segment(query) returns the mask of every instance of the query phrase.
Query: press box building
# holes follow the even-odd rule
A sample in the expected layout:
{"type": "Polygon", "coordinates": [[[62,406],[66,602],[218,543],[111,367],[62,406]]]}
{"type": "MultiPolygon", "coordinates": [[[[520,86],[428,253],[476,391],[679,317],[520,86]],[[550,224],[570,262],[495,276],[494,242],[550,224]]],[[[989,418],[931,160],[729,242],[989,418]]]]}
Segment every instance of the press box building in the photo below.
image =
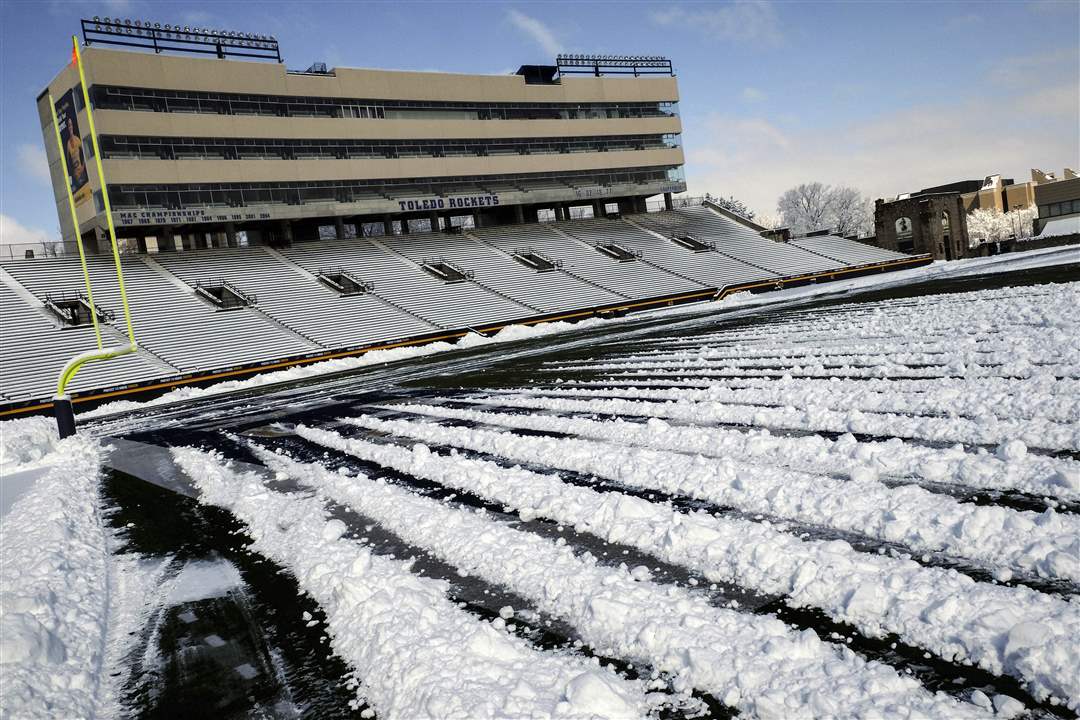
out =
{"type": "MultiPolygon", "coordinates": [[[[574,206],[590,205],[595,213],[642,210],[647,196],[685,192],[677,84],[669,60],[655,57],[560,56],[554,66],[525,66],[510,76],[313,67],[301,72],[285,69],[273,38],[94,18],[84,22],[84,66],[118,235],[148,251],[237,244],[237,236],[271,245],[322,236],[407,232],[410,222],[483,226],[534,221],[542,209],[563,220],[574,206]],[[194,47],[218,57],[189,57],[161,51],[194,47]],[[156,52],[111,49],[118,43],[151,48],[156,52]]],[[[64,240],[75,239],[47,96],[71,98],[82,141],[68,139],[67,150],[92,153],[76,67],[66,66],[37,99],[64,240]]],[[[77,208],[79,232],[90,241],[104,237],[105,221],[100,185],[92,160],[83,158],[92,194],[77,208]]]]}

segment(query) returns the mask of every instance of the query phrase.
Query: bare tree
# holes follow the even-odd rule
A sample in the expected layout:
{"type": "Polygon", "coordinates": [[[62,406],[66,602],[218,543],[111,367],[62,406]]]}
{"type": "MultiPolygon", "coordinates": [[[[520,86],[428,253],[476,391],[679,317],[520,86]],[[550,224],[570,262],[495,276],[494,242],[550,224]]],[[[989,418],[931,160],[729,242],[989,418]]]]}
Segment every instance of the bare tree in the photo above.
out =
{"type": "Polygon", "coordinates": [[[843,236],[868,234],[873,225],[873,204],[853,187],[837,187],[832,189],[832,228],[837,235],[843,236]]]}
{"type": "Polygon", "coordinates": [[[799,235],[826,227],[832,204],[831,187],[816,181],[808,184],[801,184],[788,190],[779,197],[777,204],[777,209],[783,223],[790,228],[793,234],[799,235]]]}
{"type": "Polygon", "coordinates": [[[788,190],[778,199],[777,208],[782,223],[790,229],[795,236],[818,230],[828,229],[840,235],[866,234],[872,226],[872,207],[869,200],[853,187],[835,187],[818,182],[811,182],[788,190]]]}

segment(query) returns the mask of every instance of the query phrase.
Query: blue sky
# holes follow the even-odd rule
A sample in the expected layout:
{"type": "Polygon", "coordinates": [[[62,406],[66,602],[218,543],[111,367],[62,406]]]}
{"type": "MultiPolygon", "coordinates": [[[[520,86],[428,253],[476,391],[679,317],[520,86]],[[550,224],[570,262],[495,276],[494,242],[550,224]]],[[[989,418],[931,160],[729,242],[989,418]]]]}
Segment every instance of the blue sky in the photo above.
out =
{"type": "Polygon", "coordinates": [[[287,67],[304,69],[314,61],[343,66],[491,73],[510,72],[522,63],[548,63],[558,51],[666,55],[674,61],[680,84],[690,194],[735,195],[766,217],[775,213],[775,200],[788,186],[811,181],[853,185],[872,198],[997,172],[1026,181],[1030,167],[1058,170],[1080,166],[1080,2],[641,2],[426,2],[200,2],[0,0],[0,209],[4,242],[21,242],[58,232],[33,99],[70,57],[69,42],[81,16],[107,15],[273,34],[280,40],[287,67]]]}

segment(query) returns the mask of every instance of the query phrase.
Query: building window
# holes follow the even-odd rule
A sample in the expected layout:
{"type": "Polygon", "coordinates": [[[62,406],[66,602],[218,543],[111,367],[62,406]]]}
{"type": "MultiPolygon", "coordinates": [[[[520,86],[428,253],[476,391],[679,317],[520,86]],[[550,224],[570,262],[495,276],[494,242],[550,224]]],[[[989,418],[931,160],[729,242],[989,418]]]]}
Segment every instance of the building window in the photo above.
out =
{"type": "Polygon", "coordinates": [[[77,84],[73,89],[74,102],[77,112],[83,110],[85,106],[81,84],[77,84]]]}
{"type": "Polygon", "coordinates": [[[895,234],[898,239],[905,238],[911,238],[913,231],[911,222],[908,217],[901,217],[895,221],[895,234]]]}
{"type": "Polygon", "coordinates": [[[941,217],[941,222],[943,230],[946,234],[949,232],[950,224],[950,220],[948,212],[943,211],[941,217]]]}
{"type": "Polygon", "coordinates": [[[92,139],[89,135],[82,140],[82,145],[86,150],[87,158],[94,158],[94,144],[92,139]]]}
{"type": "Polygon", "coordinates": [[[101,191],[93,191],[93,197],[95,208],[96,213],[102,213],[105,209],[103,196],[101,191]]]}

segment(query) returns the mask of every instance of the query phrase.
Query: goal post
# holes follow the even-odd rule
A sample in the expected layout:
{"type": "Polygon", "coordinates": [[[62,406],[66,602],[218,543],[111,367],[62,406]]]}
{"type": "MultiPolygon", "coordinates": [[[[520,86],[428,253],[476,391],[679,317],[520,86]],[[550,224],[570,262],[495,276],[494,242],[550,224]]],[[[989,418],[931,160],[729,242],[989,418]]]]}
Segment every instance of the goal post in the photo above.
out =
{"type": "Polygon", "coordinates": [[[49,100],[62,170],[65,176],[69,204],[87,295],[87,299],[98,348],[77,355],[69,360],[60,372],[53,404],[60,438],[67,437],[75,433],[74,412],[70,396],[66,392],[67,386],[81,367],[88,363],[107,360],[136,352],[137,347],[124,280],[115,228],[111,210],[108,188],[104,172],[88,89],[77,37],[72,35],[73,60],[78,72],[89,128],[89,132],[102,198],[122,306],[126,325],[128,344],[108,349],[104,348],[92,292],[92,287],[81,236],[71,178],[65,158],[56,106],[50,93],[49,100]]]}

